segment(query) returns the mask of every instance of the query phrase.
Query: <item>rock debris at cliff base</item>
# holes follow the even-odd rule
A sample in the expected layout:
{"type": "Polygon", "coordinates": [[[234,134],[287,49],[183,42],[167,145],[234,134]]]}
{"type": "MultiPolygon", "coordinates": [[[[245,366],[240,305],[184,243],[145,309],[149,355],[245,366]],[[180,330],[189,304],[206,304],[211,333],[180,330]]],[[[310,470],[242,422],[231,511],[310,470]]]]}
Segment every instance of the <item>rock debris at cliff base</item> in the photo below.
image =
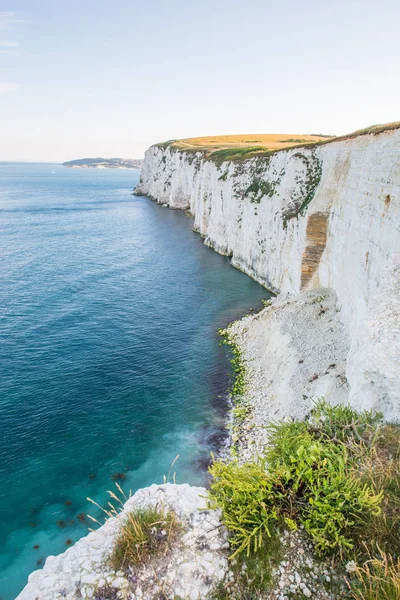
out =
{"type": "Polygon", "coordinates": [[[240,459],[246,461],[261,452],[267,442],[266,427],[271,420],[277,421],[290,418],[303,419],[312,409],[314,399],[323,398],[333,404],[348,402],[348,385],[346,375],[346,359],[349,349],[349,339],[346,329],[340,319],[340,309],[335,292],[320,288],[295,297],[277,298],[267,307],[260,312],[233,323],[228,331],[240,349],[245,368],[246,391],[244,400],[249,408],[248,414],[234,435],[240,459]]]}

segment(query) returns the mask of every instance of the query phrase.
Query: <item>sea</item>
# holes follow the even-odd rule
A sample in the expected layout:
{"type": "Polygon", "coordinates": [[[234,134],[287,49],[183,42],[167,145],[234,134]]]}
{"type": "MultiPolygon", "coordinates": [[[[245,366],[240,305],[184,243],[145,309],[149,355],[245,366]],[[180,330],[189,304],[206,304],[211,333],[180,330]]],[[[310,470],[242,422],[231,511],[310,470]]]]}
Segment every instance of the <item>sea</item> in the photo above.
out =
{"type": "Polygon", "coordinates": [[[101,512],[87,498],[106,507],[108,490],[117,492],[116,483],[128,494],[141,487],[169,479],[178,483],[205,484],[210,451],[217,451],[224,442],[229,379],[229,357],[226,347],[221,347],[217,330],[249,311],[260,308],[262,299],[268,297],[266,290],[231,265],[228,259],[207,248],[192,230],[193,220],[182,211],[170,210],[132,192],[139,179],[139,171],[106,169],[70,169],[58,164],[0,163],[0,303],[0,600],[13,600],[26,583],[29,573],[42,567],[47,556],[63,552],[95,525],[86,515],[101,519],[101,512]]]}

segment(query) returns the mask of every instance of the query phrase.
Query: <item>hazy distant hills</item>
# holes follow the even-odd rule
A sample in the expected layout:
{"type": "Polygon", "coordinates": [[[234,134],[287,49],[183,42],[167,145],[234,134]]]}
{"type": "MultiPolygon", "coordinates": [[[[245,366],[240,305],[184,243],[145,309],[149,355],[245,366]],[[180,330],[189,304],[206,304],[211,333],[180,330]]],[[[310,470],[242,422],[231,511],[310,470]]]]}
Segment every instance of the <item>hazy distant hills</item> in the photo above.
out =
{"type": "Polygon", "coordinates": [[[74,168],[108,168],[131,169],[140,169],[143,163],[142,159],[107,158],[97,157],[99,158],[85,158],[64,162],[63,166],[74,168]]]}

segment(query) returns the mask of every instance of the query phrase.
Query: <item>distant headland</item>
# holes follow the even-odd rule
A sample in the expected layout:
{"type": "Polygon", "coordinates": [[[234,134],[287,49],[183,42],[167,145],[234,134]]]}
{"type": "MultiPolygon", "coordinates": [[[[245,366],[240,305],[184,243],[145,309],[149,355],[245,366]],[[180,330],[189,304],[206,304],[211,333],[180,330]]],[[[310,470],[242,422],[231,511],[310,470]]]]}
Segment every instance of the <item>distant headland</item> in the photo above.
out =
{"type": "Polygon", "coordinates": [[[97,157],[99,158],[85,158],[64,162],[63,166],[74,168],[103,168],[126,169],[140,169],[143,163],[142,159],[107,158],[97,157]]]}

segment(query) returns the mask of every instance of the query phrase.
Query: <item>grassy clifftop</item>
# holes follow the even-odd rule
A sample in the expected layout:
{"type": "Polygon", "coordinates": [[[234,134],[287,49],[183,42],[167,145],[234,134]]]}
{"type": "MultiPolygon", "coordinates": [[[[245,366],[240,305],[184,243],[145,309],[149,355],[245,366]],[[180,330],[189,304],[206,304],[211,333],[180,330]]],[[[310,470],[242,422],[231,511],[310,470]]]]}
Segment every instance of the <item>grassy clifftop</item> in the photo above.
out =
{"type": "Polygon", "coordinates": [[[333,137],[324,135],[282,134],[241,134],[214,136],[196,137],[179,140],[175,140],[172,145],[183,149],[187,148],[189,150],[199,149],[206,152],[212,152],[216,150],[260,147],[266,150],[271,150],[284,149],[299,144],[305,144],[319,141],[333,137]]]}
{"type": "Polygon", "coordinates": [[[346,140],[369,134],[375,135],[400,128],[400,122],[371,126],[340,137],[321,134],[243,134],[199,137],[171,140],[154,145],[163,149],[167,148],[178,151],[184,151],[192,154],[201,152],[206,159],[219,163],[229,160],[238,161],[258,156],[263,156],[288,149],[308,146],[312,147],[333,142],[346,140]]]}
{"type": "Polygon", "coordinates": [[[283,150],[298,146],[302,146],[316,143],[332,139],[332,137],[323,135],[287,134],[239,134],[235,135],[210,136],[167,141],[155,145],[163,149],[169,147],[173,150],[185,151],[191,153],[201,152],[205,157],[216,162],[223,160],[239,160],[257,155],[283,150]]]}

